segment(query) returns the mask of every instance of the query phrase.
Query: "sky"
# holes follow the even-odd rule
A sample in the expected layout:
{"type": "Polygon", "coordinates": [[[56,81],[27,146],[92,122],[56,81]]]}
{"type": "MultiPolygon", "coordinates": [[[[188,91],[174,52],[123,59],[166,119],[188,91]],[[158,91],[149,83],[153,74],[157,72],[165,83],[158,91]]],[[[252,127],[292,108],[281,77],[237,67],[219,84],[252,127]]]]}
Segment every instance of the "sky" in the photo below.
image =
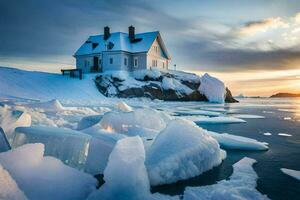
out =
{"type": "Polygon", "coordinates": [[[207,72],[223,80],[235,95],[242,94],[249,96],[267,96],[279,92],[289,92],[300,93],[300,0],[294,0],[206,0],[187,0],[183,1],[169,0],[111,0],[107,1],[97,0],[28,0],[24,1],[14,0],[0,1],[0,66],[8,66],[31,70],[57,72],[62,68],[67,68],[75,65],[75,59],[71,56],[90,35],[103,34],[103,26],[109,26],[112,32],[119,31],[127,32],[128,26],[132,25],[136,27],[136,32],[142,32],[159,30],[172,58],[171,67],[176,64],[178,70],[183,70],[196,73],[200,75],[207,72]]]}

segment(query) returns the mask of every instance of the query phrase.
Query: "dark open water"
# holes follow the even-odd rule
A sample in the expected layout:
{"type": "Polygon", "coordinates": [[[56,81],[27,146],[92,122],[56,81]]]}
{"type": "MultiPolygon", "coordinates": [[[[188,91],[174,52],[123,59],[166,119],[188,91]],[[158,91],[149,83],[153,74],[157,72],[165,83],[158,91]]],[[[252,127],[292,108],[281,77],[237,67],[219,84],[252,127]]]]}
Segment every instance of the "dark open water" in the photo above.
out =
{"type": "Polygon", "coordinates": [[[300,170],[300,98],[285,98],[281,99],[240,99],[241,103],[237,104],[226,104],[225,109],[243,114],[265,115],[265,119],[245,119],[248,123],[236,124],[198,125],[204,128],[212,131],[229,133],[248,137],[269,143],[269,151],[227,151],[227,157],[221,165],[197,177],[173,184],[156,187],[151,190],[154,192],[159,192],[172,195],[178,194],[182,194],[186,186],[197,186],[213,184],[220,180],[228,178],[232,173],[232,165],[245,156],[253,158],[257,160],[254,168],[259,177],[257,189],[262,193],[268,195],[268,197],[274,200],[300,200],[300,181],[284,174],[280,170],[280,168],[287,168],[300,170]],[[277,133],[287,133],[292,135],[292,137],[286,137],[278,136],[277,133]],[[267,136],[262,134],[269,131],[273,135],[267,136]]]}

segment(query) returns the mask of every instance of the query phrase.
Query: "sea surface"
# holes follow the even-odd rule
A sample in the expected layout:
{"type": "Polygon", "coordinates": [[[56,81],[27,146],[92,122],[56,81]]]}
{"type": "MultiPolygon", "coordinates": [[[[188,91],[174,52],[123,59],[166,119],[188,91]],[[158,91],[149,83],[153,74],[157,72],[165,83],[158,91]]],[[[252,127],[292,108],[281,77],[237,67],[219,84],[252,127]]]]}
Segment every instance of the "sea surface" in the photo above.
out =
{"type": "MultiPolygon", "coordinates": [[[[233,171],[232,165],[244,157],[254,158],[258,162],[254,165],[254,169],[259,176],[257,189],[262,193],[274,200],[300,200],[300,181],[284,174],[280,170],[280,168],[286,168],[300,170],[300,98],[245,98],[243,99],[237,99],[241,102],[235,104],[215,105],[211,104],[205,105],[195,103],[191,104],[183,104],[188,108],[192,108],[196,110],[204,107],[216,111],[225,109],[224,113],[228,116],[239,114],[247,114],[264,116],[266,118],[260,119],[245,119],[248,123],[232,124],[199,124],[202,128],[221,133],[228,133],[253,138],[260,141],[269,143],[269,150],[265,151],[249,151],[227,150],[227,157],[220,166],[216,167],[209,171],[199,176],[173,184],[160,186],[152,188],[152,192],[159,192],[172,195],[178,194],[182,194],[186,186],[198,186],[214,184],[221,180],[229,178],[233,171]],[[287,137],[281,136],[277,133],[285,133],[293,136],[287,137]],[[273,135],[267,136],[262,133],[270,133],[273,135]]],[[[173,105],[172,109],[176,109],[173,105]]]]}

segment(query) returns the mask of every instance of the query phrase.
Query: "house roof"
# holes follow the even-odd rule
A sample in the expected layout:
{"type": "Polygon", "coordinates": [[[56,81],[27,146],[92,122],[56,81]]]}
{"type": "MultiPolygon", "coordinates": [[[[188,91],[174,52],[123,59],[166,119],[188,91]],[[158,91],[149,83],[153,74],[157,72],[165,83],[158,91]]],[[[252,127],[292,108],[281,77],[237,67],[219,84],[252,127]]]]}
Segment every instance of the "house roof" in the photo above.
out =
{"type": "Polygon", "coordinates": [[[170,59],[170,57],[158,31],[154,31],[156,32],[151,32],[141,33],[135,34],[135,38],[140,38],[143,40],[136,42],[132,43],[129,38],[128,33],[119,32],[111,33],[110,37],[106,40],[103,39],[103,35],[100,35],[90,36],[87,41],[83,44],[81,46],[76,52],[73,56],[79,56],[84,55],[101,53],[103,51],[124,51],[132,53],[147,52],[148,52],[153,43],[156,38],[158,38],[159,42],[164,53],[167,58],[170,59]],[[112,48],[108,50],[107,46],[110,42],[114,44],[112,48]],[[94,49],[93,46],[93,42],[94,44],[94,49]]]}

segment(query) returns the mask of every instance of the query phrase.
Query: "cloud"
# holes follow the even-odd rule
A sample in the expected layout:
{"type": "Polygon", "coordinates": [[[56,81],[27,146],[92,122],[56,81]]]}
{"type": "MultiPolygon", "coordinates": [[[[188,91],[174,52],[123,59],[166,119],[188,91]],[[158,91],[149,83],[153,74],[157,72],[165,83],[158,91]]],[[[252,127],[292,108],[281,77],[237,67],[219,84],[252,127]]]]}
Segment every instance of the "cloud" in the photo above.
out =
{"type": "Polygon", "coordinates": [[[300,12],[299,12],[295,15],[294,19],[296,23],[300,24],[300,12]]]}
{"type": "Polygon", "coordinates": [[[238,35],[245,36],[253,35],[261,32],[265,32],[271,29],[283,28],[287,28],[289,27],[288,23],[284,22],[285,21],[281,18],[279,17],[275,17],[273,18],[269,18],[258,21],[252,21],[245,23],[242,27],[235,30],[238,35]]]}

